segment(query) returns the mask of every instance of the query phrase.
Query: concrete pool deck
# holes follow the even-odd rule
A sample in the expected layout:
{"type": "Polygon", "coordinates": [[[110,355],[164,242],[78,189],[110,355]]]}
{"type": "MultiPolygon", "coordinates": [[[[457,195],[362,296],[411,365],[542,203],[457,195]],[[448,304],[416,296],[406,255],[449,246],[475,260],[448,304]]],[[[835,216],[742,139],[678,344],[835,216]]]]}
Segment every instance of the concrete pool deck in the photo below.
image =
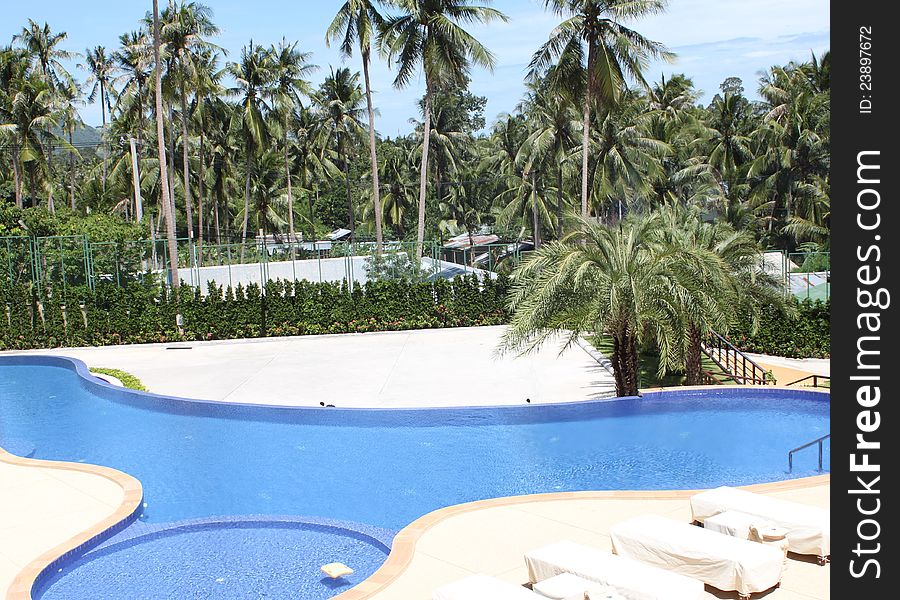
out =
{"type": "MultiPolygon", "coordinates": [[[[493,499],[452,506],[429,513],[403,529],[396,537],[388,561],[366,581],[338,596],[334,600],[428,600],[435,588],[476,573],[483,573],[517,584],[527,583],[528,576],[523,557],[525,552],[556,541],[568,540],[610,550],[609,528],[616,523],[636,515],[652,513],[687,522],[693,520],[688,499],[693,491],[637,491],[632,492],[574,492],[493,499]]],[[[814,558],[796,556],[791,554],[780,587],[752,596],[769,600],[825,600],[829,599],[830,563],[820,567],[814,558]]],[[[748,490],[824,508],[830,504],[830,475],[750,486],[748,490]]],[[[737,592],[724,592],[707,587],[707,599],[737,598],[737,592]]]]}
{"type": "Polygon", "coordinates": [[[495,352],[505,327],[497,326],[239,340],[49,349],[24,353],[75,357],[91,367],[117,368],[135,375],[153,393],[209,400],[263,404],[316,406],[323,402],[343,407],[368,407],[391,408],[423,406],[459,406],[524,404],[527,398],[536,403],[585,400],[614,395],[614,378],[581,347],[572,347],[559,356],[559,343],[549,343],[533,355],[496,357],[495,352]]]}

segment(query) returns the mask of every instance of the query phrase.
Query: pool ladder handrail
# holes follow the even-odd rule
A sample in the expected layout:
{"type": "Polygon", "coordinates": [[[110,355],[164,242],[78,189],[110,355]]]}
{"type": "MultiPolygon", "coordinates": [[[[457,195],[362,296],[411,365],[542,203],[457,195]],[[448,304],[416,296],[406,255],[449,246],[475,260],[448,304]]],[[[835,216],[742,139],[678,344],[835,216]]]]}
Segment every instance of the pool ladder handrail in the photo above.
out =
{"type": "Polygon", "coordinates": [[[829,433],[789,451],[788,455],[789,473],[792,472],[793,462],[793,454],[797,452],[818,443],[818,471],[823,472],[823,444],[825,440],[830,438],[831,434],[829,433]]]}

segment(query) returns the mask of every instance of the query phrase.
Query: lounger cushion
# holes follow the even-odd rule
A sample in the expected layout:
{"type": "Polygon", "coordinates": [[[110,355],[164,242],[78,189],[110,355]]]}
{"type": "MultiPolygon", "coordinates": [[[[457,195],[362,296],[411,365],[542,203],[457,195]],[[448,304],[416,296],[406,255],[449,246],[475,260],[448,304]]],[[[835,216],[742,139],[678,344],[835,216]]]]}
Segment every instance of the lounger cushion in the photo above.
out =
{"type": "Polygon", "coordinates": [[[607,551],[569,541],[562,541],[527,552],[525,558],[531,583],[539,582],[562,573],[570,573],[595,582],[612,587],[627,600],[698,600],[704,597],[704,587],[701,581],[670,572],[639,562],[613,555],[607,551]]]}
{"type": "Polygon", "coordinates": [[[729,487],[720,487],[691,496],[691,506],[694,519],[701,522],[724,511],[737,511],[756,516],[788,530],[786,537],[789,543],[789,550],[799,554],[811,554],[819,556],[830,556],[830,519],[828,510],[729,487]]]}
{"type": "Polygon", "coordinates": [[[780,582],[784,563],[784,555],[778,549],[765,545],[724,535],[685,523],[656,515],[642,515],[617,524],[609,530],[614,551],[620,555],[671,570],[696,579],[722,590],[735,590],[744,595],[768,590],[780,582]]]}
{"type": "Polygon", "coordinates": [[[481,574],[476,574],[443,586],[435,590],[432,596],[433,600],[542,600],[541,596],[521,586],[481,574]]]}

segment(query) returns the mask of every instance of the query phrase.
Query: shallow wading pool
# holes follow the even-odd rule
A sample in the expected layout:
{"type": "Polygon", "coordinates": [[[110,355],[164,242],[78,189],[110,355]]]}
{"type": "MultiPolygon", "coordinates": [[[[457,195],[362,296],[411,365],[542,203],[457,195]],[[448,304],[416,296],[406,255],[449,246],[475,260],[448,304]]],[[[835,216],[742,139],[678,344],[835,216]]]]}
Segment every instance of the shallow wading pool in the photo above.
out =
{"type": "MultiPolygon", "coordinates": [[[[815,448],[795,455],[793,473],[787,473],[787,451],[829,432],[829,394],[800,390],[721,388],[648,393],[641,398],[545,405],[446,409],[363,409],[295,408],[237,405],[162,397],[115,388],[90,377],[80,362],[53,357],[0,357],[0,447],[32,449],[34,458],[103,464],[126,472],[142,481],[145,506],[138,525],[166,524],[189,519],[251,515],[299,515],[356,522],[395,531],[422,515],[440,507],[484,498],[555,491],[630,489],[690,489],[764,482],[818,474],[815,448]]],[[[330,587],[317,574],[303,594],[271,597],[326,598],[344,590],[330,587]]],[[[109,552],[89,568],[114,574],[120,552],[109,552]]],[[[178,536],[161,536],[153,542],[152,552],[164,551],[178,536]]],[[[128,560],[152,547],[132,544],[128,560]]],[[[70,574],[76,579],[87,563],[70,574]]],[[[212,533],[200,546],[214,543],[212,533]]]]}

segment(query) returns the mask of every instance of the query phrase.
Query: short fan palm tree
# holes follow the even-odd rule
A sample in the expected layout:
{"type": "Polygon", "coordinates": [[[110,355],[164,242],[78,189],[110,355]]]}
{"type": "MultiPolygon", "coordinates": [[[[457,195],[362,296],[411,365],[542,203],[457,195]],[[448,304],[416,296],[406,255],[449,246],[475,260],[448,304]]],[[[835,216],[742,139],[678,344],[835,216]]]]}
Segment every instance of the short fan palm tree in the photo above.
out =
{"type": "Polygon", "coordinates": [[[660,210],[660,216],[665,225],[656,231],[667,243],[693,253],[708,266],[704,270],[706,281],[694,291],[703,298],[693,305],[694,311],[686,317],[688,326],[684,355],[685,385],[698,385],[702,383],[702,342],[712,332],[726,334],[735,314],[739,312],[748,316],[753,328],[757,326],[762,306],[774,306],[786,311],[787,307],[778,281],[766,272],[761,251],[753,235],[745,231],[737,231],[725,222],[703,222],[699,210],[672,205],[660,210]]]}
{"type": "Polygon", "coordinates": [[[615,226],[606,226],[574,215],[578,226],[564,241],[549,242],[531,254],[513,273],[510,296],[511,322],[501,346],[501,351],[516,350],[527,352],[537,348],[554,336],[563,335],[569,347],[584,333],[595,333],[611,337],[613,345],[612,360],[617,396],[635,396],[639,390],[639,346],[653,341],[660,350],[660,372],[680,368],[683,355],[683,342],[697,296],[696,289],[706,278],[703,265],[692,251],[662,241],[657,232],[663,224],[659,216],[653,214],[646,217],[631,216],[615,226]]]}

